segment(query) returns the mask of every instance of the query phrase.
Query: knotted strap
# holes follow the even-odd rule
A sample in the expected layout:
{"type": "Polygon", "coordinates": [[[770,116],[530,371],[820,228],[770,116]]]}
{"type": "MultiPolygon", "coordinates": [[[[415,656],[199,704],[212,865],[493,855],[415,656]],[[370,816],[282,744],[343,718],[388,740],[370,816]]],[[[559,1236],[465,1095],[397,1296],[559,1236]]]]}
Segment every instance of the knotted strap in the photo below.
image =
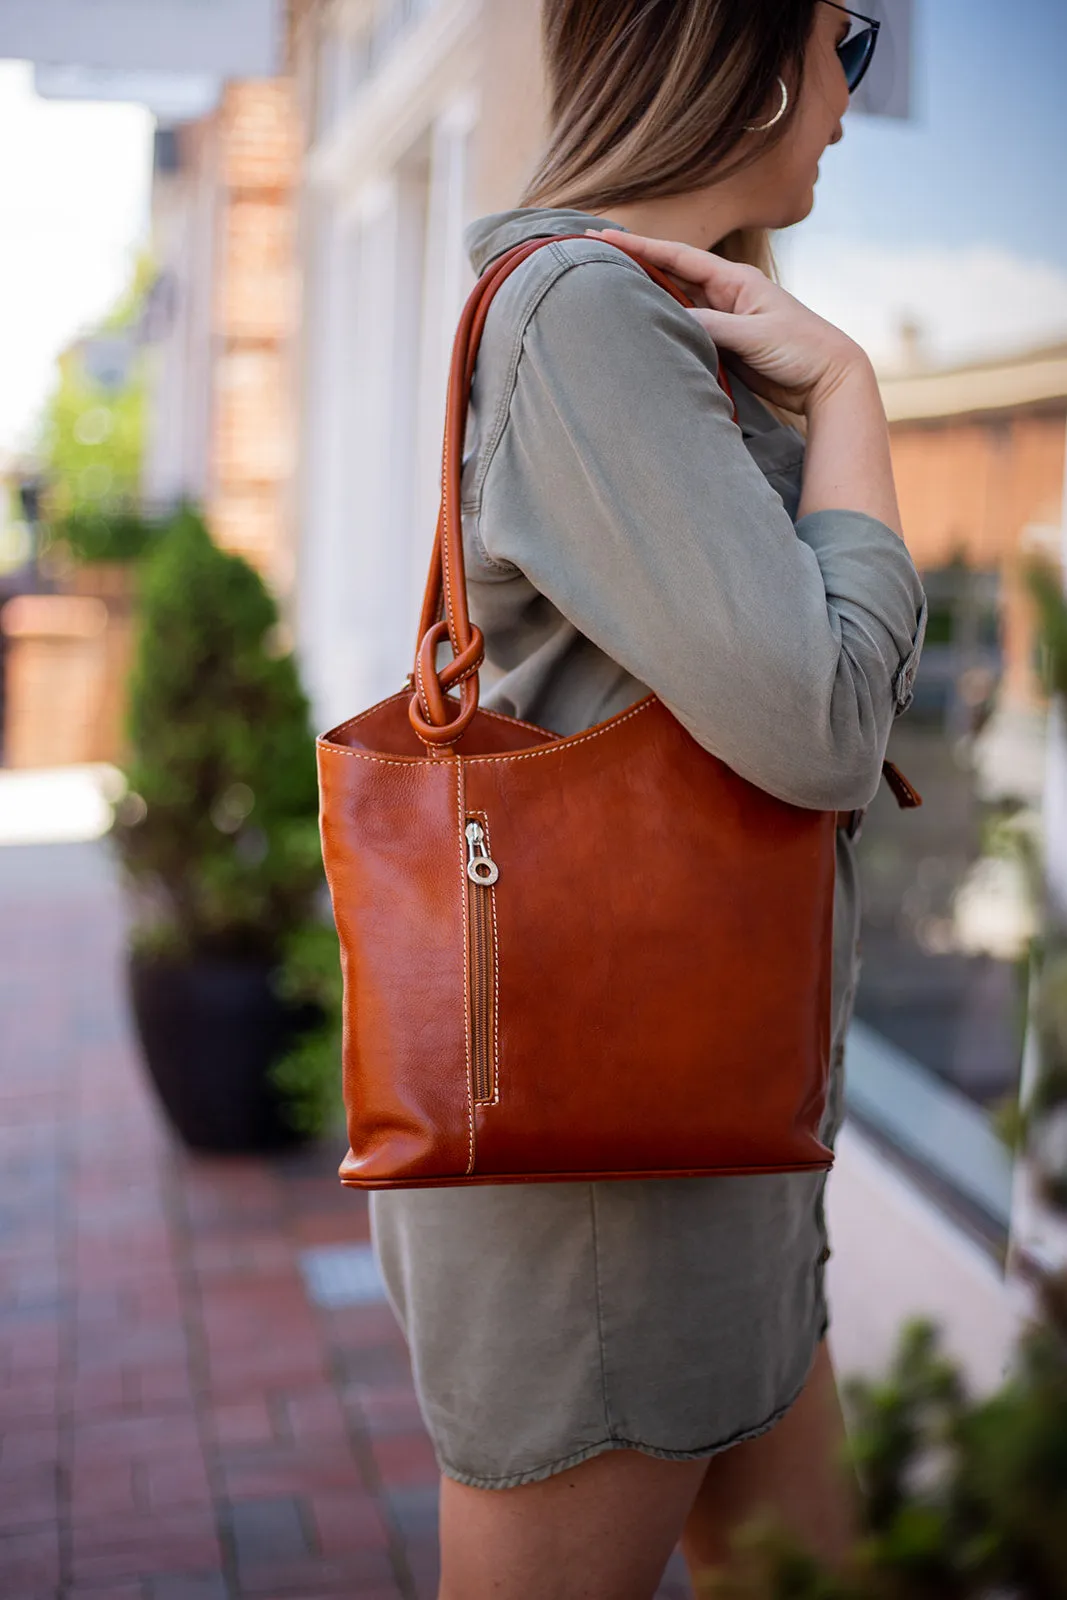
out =
{"type": "MultiPolygon", "coordinates": [[[[462,455],[475,362],[491,300],[504,281],[531,253],[559,239],[586,238],[583,233],[532,239],[505,252],[492,263],[473,288],[461,314],[453,346],[447,394],[442,461],[442,492],[439,516],[420,620],[409,715],[413,728],[432,753],[443,752],[463,735],[478,707],[478,672],[485,655],[482,633],[469,619],[462,540],[461,499],[462,455]],[[448,638],[453,658],[441,667],[436,665],[438,646],[448,638]],[[460,709],[447,699],[448,691],[459,685],[460,709]]],[[[624,244],[618,247],[684,307],[695,304],[665,273],[643,261],[624,244]]],[[[733,402],[728,376],[720,363],[719,380],[733,402]]]]}

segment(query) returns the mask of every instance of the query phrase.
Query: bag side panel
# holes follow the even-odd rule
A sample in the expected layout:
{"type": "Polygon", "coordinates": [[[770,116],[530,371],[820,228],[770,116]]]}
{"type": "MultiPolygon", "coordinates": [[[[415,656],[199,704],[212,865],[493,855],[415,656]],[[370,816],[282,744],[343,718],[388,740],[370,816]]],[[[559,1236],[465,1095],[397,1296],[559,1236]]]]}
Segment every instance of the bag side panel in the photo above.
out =
{"type": "Polygon", "coordinates": [[[344,1164],[345,1175],[359,1180],[462,1177],[473,1165],[474,1137],[466,1019],[465,885],[460,818],[461,790],[459,762],[448,757],[413,762],[360,754],[320,743],[318,749],[323,854],[341,947],[344,982],[343,1081],[351,1151],[344,1164]]]}

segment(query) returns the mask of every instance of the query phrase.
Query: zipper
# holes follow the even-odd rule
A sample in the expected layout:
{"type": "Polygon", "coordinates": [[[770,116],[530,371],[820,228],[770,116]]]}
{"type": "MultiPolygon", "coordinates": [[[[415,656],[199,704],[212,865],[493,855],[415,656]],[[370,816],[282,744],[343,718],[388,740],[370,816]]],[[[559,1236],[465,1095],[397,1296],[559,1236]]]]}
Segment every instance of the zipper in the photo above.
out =
{"type": "Polygon", "coordinates": [[[476,1103],[493,1102],[496,1092],[496,1046],[497,966],[494,889],[500,871],[489,853],[487,833],[477,817],[468,817],[464,831],[467,845],[468,980],[473,1098],[476,1103]]]}

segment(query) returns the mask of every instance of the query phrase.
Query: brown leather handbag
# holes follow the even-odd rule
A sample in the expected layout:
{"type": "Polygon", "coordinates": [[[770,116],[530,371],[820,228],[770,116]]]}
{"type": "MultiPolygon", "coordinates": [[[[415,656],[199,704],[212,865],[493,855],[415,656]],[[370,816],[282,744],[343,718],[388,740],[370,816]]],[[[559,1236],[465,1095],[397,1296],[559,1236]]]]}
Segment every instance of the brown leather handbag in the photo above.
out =
{"type": "MultiPolygon", "coordinates": [[[[780,1172],[827,1168],[833,1157],[818,1137],[829,1074],[835,828],[853,816],[791,806],[751,784],[699,745],[653,694],[584,732],[566,737],[478,706],[483,637],[468,615],[460,511],[461,456],[474,361],[491,298],[506,277],[547,240],[534,240],[499,256],[471,291],[455,336],[444,435],[442,502],[412,674],[407,687],[318,740],[323,852],[341,948],[344,979],[344,1092],[351,1149],[339,1169],[343,1184],[367,1188],[780,1172]],[[451,659],[437,665],[446,639],[451,659]]],[[[900,804],[918,804],[918,796],[895,771],[889,774],[900,804]]],[[[667,276],[640,263],[676,300],[692,303],[667,276]]]]}

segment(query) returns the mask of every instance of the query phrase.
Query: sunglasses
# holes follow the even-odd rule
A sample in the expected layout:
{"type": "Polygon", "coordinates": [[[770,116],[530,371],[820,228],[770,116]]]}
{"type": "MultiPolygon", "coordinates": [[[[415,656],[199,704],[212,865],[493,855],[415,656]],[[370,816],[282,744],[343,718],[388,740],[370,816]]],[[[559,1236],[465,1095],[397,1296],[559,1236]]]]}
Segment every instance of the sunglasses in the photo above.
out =
{"type": "Polygon", "coordinates": [[[877,20],[855,12],[833,0],[822,0],[826,4],[867,25],[851,34],[835,47],[844,72],[849,93],[856,89],[868,70],[874,52],[881,23],[877,20]]]}

